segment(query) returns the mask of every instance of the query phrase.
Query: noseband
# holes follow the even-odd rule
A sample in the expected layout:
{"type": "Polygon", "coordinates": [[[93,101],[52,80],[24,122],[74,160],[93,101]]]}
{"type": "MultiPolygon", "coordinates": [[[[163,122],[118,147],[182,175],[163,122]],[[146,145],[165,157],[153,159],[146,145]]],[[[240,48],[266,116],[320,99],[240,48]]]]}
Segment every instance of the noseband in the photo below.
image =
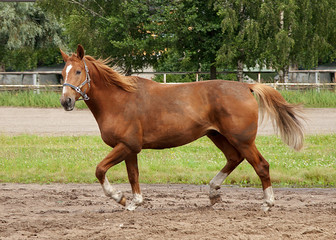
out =
{"type": "Polygon", "coordinates": [[[90,90],[90,81],[91,81],[88,68],[84,59],[83,57],[83,62],[85,67],[86,77],[85,81],[83,82],[78,86],[77,87],[73,85],[68,83],[64,83],[63,86],[68,86],[70,87],[80,94],[82,97],[83,98],[77,100],[88,100],[90,99],[86,93],[81,90],[82,87],[86,84],[88,84],[90,90]]]}

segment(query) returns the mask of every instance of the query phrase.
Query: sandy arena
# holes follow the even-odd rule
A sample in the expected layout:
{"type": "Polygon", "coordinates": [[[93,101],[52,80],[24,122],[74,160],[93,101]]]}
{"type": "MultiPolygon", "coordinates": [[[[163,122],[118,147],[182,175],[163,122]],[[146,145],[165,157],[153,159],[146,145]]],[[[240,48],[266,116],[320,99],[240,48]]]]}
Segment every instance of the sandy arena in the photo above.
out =
{"type": "MultiPolygon", "coordinates": [[[[209,205],[208,192],[209,186],[183,185],[151,185],[141,184],[145,203],[133,212],[126,211],[119,205],[105,196],[99,184],[53,184],[47,185],[2,183],[0,178],[0,239],[161,239],[336,239],[336,188],[320,189],[274,188],[276,206],[267,213],[261,211],[261,206],[263,194],[261,188],[242,188],[234,186],[223,186],[220,190],[222,194],[222,202],[213,206],[209,205]]],[[[99,133],[93,118],[88,111],[77,111],[66,113],[60,109],[0,108],[0,134],[15,135],[24,133],[28,134],[49,135],[95,135],[99,133]]],[[[336,133],[336,109],[306,109],[308,134],[325,133],[336,133]]],[[[130,184],[116,184],[117,188],[124,191],[128,200],[131,196],[130,184]]],[[[267,123],[260,128],[260,134],[272,134],[271,126],[267,123]]]]}

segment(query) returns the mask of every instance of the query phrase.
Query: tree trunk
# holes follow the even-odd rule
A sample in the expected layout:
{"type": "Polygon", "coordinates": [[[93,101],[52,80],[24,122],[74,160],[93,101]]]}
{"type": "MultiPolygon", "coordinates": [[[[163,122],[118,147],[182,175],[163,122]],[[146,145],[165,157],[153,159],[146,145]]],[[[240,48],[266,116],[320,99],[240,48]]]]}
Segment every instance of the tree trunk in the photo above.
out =
{"type": "Polygon", "coordinates": [[[283,70],[279,70],[278,75],[279,73],[279,78],[278,82],[280,83],[284,83],[284,75],[283,70]]]}
{"type": "Polygon", "coordinates": [[[217,78],[217,73],[216,66],[215,65],[211,65],[210,70],[210,80],[218,79],[217,78]]]}
{"type": "Polygon", "coordinates": [[[284,83],[288,83],[289,78],[288,77],[289,72],[289,68],[287,65],[285,68],[284,66],[283,73],[284,77],[283,75],[284,83]]]}
{"type": "MultiPolygon", "coordinates": [[[[293,73],[292,71],[291,76],[291,82],[297,82],[298,74],[299,73],[293,73]]],[[[299,65],[292,63],[290,71],[291,70],[298,70],[298,66],[299,65]]]]}
{"type": "Polygon", "coordinates": [[[127,67],[124,72],[125,76],[131,76],[132,72],[132,68],[131,67],[127,67]]]}
{"type": "Polygon", "coordinates": [[[238,59],[237,70],[237,79],[239,82],[243,82],[243,62],[239,60],[238,59]]]}
{"type": "Polygon", "coordinates": [[[288,79],[289,67],[287,66],[285,67],[281,70],[279,72],[279,83],[287,83],[288,81],[288,79]]]}

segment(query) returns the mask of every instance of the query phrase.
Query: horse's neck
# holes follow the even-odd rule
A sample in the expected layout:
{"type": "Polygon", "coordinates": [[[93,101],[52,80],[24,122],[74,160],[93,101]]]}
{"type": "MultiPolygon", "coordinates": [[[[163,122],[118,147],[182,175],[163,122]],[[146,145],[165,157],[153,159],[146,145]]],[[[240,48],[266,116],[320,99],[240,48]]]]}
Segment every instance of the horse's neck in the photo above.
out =
{"type": "Polygon", "coordinates": [[[123,90],[119,87],[112,83],[113,84],[106,84],[103,82],[99,82],[93,78],[90,90],[88,94],[90,98],[86,103],[88,107],[91,111],[95,117],[97,121],[105,114],[102,113],[107,113],[108,109],[112,110],[117,108],[121,106],[119,103],[119,96],[123,94],[123,90]]]}

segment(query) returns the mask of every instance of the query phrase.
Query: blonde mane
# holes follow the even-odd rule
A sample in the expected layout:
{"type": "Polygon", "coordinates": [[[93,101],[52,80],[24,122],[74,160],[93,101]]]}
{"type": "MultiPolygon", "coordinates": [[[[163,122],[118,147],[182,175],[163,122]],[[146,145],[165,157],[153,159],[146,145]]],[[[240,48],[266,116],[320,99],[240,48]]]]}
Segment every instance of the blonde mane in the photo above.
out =
{"type": "Polygon", "coordinates": [[[91,56],[87,55],[83,58],[93,64],[96,68],[100,76],[105,82],[107,84],[114,84],[118,86],[124,90],[130,92],[134,92],[137,88],[136,82],[137,82],[135,77],[128,76],[124,76],[120,74],[109,66],[110,60],[109,58],[105,59],[96,59],[91,56]]]}

